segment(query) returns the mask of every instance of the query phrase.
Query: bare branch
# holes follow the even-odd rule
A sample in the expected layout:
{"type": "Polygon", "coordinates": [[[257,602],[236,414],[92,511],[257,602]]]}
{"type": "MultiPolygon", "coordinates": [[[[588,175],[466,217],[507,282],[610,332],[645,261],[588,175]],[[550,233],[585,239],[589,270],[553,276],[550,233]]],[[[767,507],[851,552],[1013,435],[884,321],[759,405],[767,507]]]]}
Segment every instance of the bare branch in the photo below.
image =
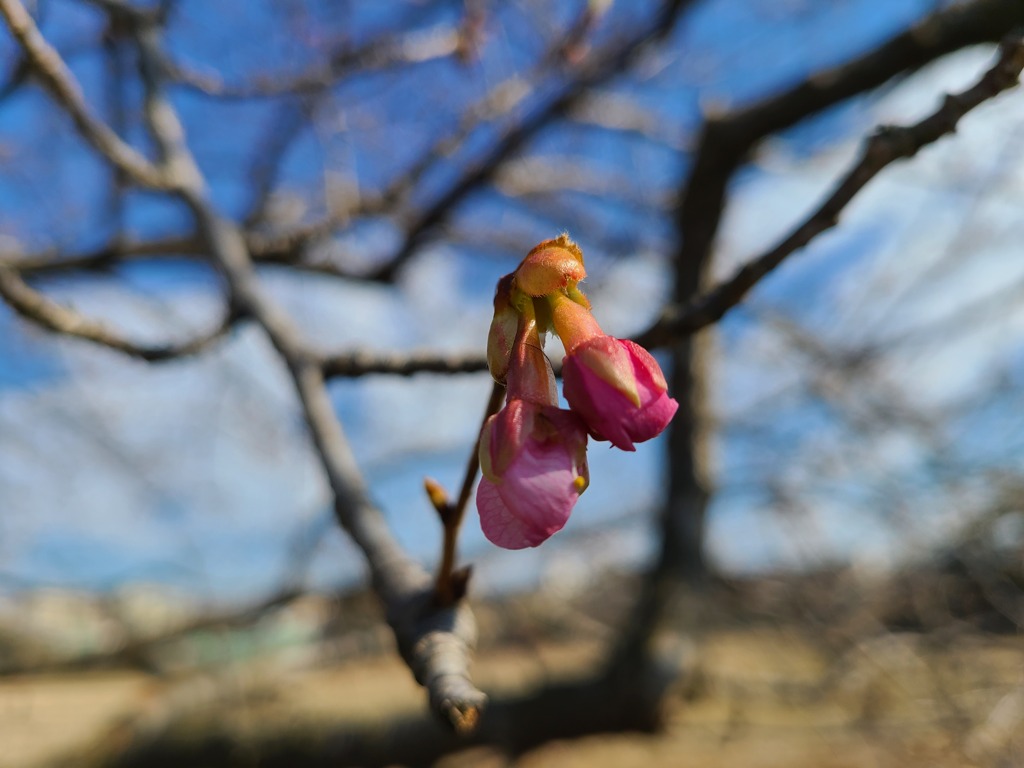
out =
{"type": "Polygon", "coordinates": [[[0,11],[13,35],[29,58],[37,74],[53,97],[71,117],[82,137],[112,164],[141,185],[156,189],[167,189],[167,179],[162,171],[120,138],[104,123],[92,114],[77,83],[58,53],[42,36],[31,17],[19,0],[0,0],[0,11]]]}
{"type": "Polygon", "coordinates": [[[773,248],[745,265],[726,281],[680,308],[670,307],[654,325],[637,338],[639,343],[658,346],[717,322],[730,309],[740,302],[755,285],[793,253],[838,223],[840,214],[857,193],[888,165],[898,160],[912,157],[923,147],[955,131],[956,125],[965,114],[984,102],[1017,85],[1024,65],[1024,38],[1012,37],[1003,41],[997,61],[974,86],[958,94],[947,96],[936,111],[915,125],[908,127],[885,126],[878,129],[866,142],[859,160],[845,175],[828,198],[797,228],[773,248]]]}
{"type": "MultiPolygon", "coordinates": [[[[429,146],[419,157],[380,192],[364,192],[351,204],[333,204],[326,215],[286,233],[256,234],[251,236],[251,248],[269,261],[288,264],[301,263],[302,255],[309,244],[329,234],[342,222],[354,216],[388,213],[403,208],[428,172],[455,154],[482,124],[498,120],[522,104],[544,78],[550,75],[551,67],[564,58],[564,36],[552,42],[528,76],[513,75],[497,83],[480,99],[465,110],[454,128],[429,146]]],[[[558,116],[557,111],[547,111],[522,135],[524,139],[558,116]]],[[[384,265],[383,271],[351,276],[381,281],[391,281],[395,274],[384,265]]],[[[489,163],[501,164],[500,156],[511,156],[515,150],[510,146],[487,161],[466,171],[471,174],[477,167],[486,168],[489,163]]],[[[573,26],[577,28],[590,15],[585,5],[573,26]]],[[[515,137],[521,126],[506,128],[506,137],[515,137]]],[[[467,9],[467,24],[473,25],[474,10],[467,9]]],[[[343,271],[330,264],[327,268],[333,275],[343,271]]],[[[488,178],[480,177],[472,185],[484,184],[488,178]]],[[[415,221],[417,214],[410,213],[405,216],[415,221]]]]}
{"type": "Polygon", "coordinates": [[[507,161],[518,153],[534,136],[558,117],[565,115],[596,86],[619,74],[633,62],[649,43],[668,34],[683,10],[693,0],[672,0],[664,4],[651,23],[629,38],[594,51],[586,57],[577,74],[555,97],[514,127],[508,130],[485,157],[468,167],[459,178],[422,211],[414,216],[406,229],[405,239],[391,260],[370,275],[372,280],[390,281],[418,249],[424,239],[437,227],[445,222],[463,199],[493,179],[507,161]]]}
{"type": "MultiPolygon", "coordinates": [[[[218,216],[207,197],[205,182],[186,143],[183,128],[162,87],[162,55],[154,19],[127,14],[128,29],[138,46],[140,75],[145,91],[144,119],[166,167],[159,177],[160,185],[178,196],[194,214],[201,244],[224,274],[233,305],[261,325],[291,374],[315,446],[334,496],[336,518],[366,556],[375,590],[382,599],[401,652],[417,679],[429,692],[432,708],[458,732],[474,729],[487,697],[469,681],[469,659],[477,636],[472,614],[464,603],[441,608],[434,604],[432,579],[396,544],[379,509],[374,505],[328,395],[319,360],[307,348],[292,320],[266,297],[259,285],[244,235],[235,224],[218,216]]],[[[25,50],[55,73],[48,81],[60,104],[73,114],[86,136],[94,136],[96,125],[87,115],[76,83],[54,50],[43,40],[17,0],[3,0],[1,7],[25,50]]],[[[8,300],[55,329],[102,343],[130,354],[141,352],[135,346],[113,338],[103,329],[38,298],[9,266],[2,270],[8,300]]],[[[123,5],[115,0],[102,0],[113,13],[120,13],[123,5]]],[[[117,155],[103,154],[115,165],[117,155]]]]}
{"type": "Polygon", "coordinates": [[[375,590],[383,601],[401,653],[419,681],[429,692],[432,708],[458,732],[473,730],[487,697],[469,681],[469,659],[477,636],[472,614],[465,604],[441,608],[433,605],[431,581],[426,572],[401,549],[389,531],[383,515],[373,503],[329,396],[319,361],[308,349],[292,320],[266,297],[260,286],[242,231],[233,223],[218,216],[206,196],[205,185],[185,142],[180,123],[162,90],[159,69],[160,51],[155,28],[143,27],[138,35],[140,66],[146,91],[147,117],[151,133],[172,166],[184,172],[174,175],[180,186],[175,191],[193,212],[200,236],[223,273],[236,303],[262,327],[291,374],[316,451],[335,497],[335,517],[366,556],[375,590]]]}
{"type": "MultiPolygon", "coordinates": [[[[136,241],[116,239],[94,250],[67,256],[54,249],[44,250],[33,254],[0,256],[0,266],[7,266],[24,275],[49,275],[79,270],[86,271],[102,271],[111,269],[121,263],[149,260],[176,259],[211,260],[206,246],[198,236],[175,236],[136,241]]],[[[280,250],[283,242],[274,242],[262,234],[246,233],[245,238],[252,258],[259,264],[286,266],[294,270],[346,279],[358,279],[360,277],[331,262],[292,260],[290,256],[298,254],[280,250]]]]}
{"type": "Polygon", "coordinates": [[[458,537],[480,467],[479,454],[482,430],[488,419],[499,411],[505,392],[505,385],[495,381],[481,422],[481,426],[471,450],[458,498],[453,505],[445,499],[442,504],[436,493],[428,493],[441,518],[444,531],[441,557],[435,583],[435,600],[440,605],[453,605],[464,596],[471,571],[469,567],[456,570],[456,552],[458,537]]]}
{"type": "Polygon", "coordinates": [[[1024,5],[1017,0],[976,0],[938,11],[919,24],[845,64],[816,74],[794,87],[727,114],[707,117],[687,176],[681,187],[677,224],[680,243],[675,255],[676,266],[673,303],[654,326],[639,337],[647,345],[671,344],[673,354],[668,380],[682,404],[669,435],[669,489],[660,522],[662,549],[646,580],[618,660],[628,666],[643,652],[655,626],[660,622],[675,590],[677,577],[698,578],[704,575],[703,550],[705,517],[712,484],[708,445],[709,423],[707,405],[709,385],[707,339],[692,334],[712,321],[716,310],[727,311],[731,306],[726,287],[719,294],[711,285],[711,260],[732,177],[760,140],[856,95],[870,91],[896,76],[916,69],[952,51],[980,42],[995,42],[1024,21],[1024,5]]]}
{"type": "Polygon", "coordinates": [[[287,77],[276,76],[256,78],[250,84],[228,85],[217,77],[194,71],[182,64],[166,62],[169,79],[208,95],[224,99],[247,99],[270,98],[288,95],[314,94],[336,84],[347,75],[356,72],[363,73],[423,63],[454,55],[459,51],[460,36],[457,30],[447,26],[439,26],[399,37],[376,40],[357,47],[343,46],[326,55],[327,63],[302,73],[287,77]]]}
{"type": "MultiPolygon", "coordinates": [[[[678,260],[680,264],[705,264],[712,249],[723,211],[729,181],[755,145],[765,137],[791,127],[807,118],[858,94],[867,92],[901,74],[915,70],[953,51],[978,43],[997,42],[1018,25],[1024,25],[1024,4],[1016,0],[974,0],[936,13],[866,54],[838,67],[817,73],[790,89],[725,115],[710,116],[707,120],[684,191],[679,216],[680,228],[684,234],[678,260]]],[[[685,301],[693,296],[693,287],[679,284],[675,301],[685,301]]]]}
{"type": "Polygon", "coordinates": [[[26,255],[11,255],[0,257],[0,266],[5,266],[24,275],[49,275],[78,270],[89,271],[101,271],[110,269],[123,262],[145,259],[175,258],[201,255],[201,245],[196,238],[173,237],[134,242],[118,238],[97,249],[65,257],[59,250],[52,249],[26,255]]]}
{"type": "Polygon", "coordinates": [[[189,341],[152,346],[137,344],[121,337],[101,324],[55,302],[26,284],[15,270],[0,265],[0,295],[20,316],[38,326],[52,332],[85,340],[149,362],[160,362],[194,355],[204,351],[229,333],[239,316],[229,311],[216,327],[189,341]]]}
{"type": "Polygon", "coordinates": [[[420,373],[454,374],[463,373],[475,373],[488,370],[486,358],[482,353],[440,354],[435,352],[391,353],[364,351],[354,351],[325,357],[320,361],[325,378],[351,378],[374,374],[386,374],[402,376],[409,376],[420,373]]]}
{"type": "MultiPolygon", "coordinates": [[[[390,281],[426,232],[443,223],[456,204],[466,195],[489,181],[528,139],[590,92],[592,88],[617,74],[649,43],[667,33],[674,21],[691,0],[675,0],[666,4],[650,25],[626,40],[612,44],[586,58],[562,95],[537,112],[508,130],[487,158],[467,169],[465,175],[425,213],[412,214],[404,245],[391,261],[370,273],[358,272],[333,263],[307,263],[302,257],[308,245],[333,231],[339,223],[353,216],[388,212],[409,196],[420,178],[441,159],[448,157],[480,123],[504,114],[522,101],[532,88],[518,77],[510,78],[497,86],[478,104],[470,109],[456,131],[433,145],[414,165],[380,193],[363,193],[353,205],[336,205],[322,218],[302,225],[289,232],[249,232],[247,237],[251,254],[258,262],[289,265],[303,270],[344,278],[390,281]]],[[[551,52],[559,52],[563,39],[552,44],[551,52]]],[[[117,0],[104,0],[106,4],[121,5],[117,0]]]]}
{"type": "MultiPolygon", "coordinates": [[[[198,236],[174,236],[135,241],[123,241],[117,238],[94,250],[72,255],[62,255],[58,249],[48,249],[25,255],[0,255],[0,266],[7,266],[24,275],[47,275],[77,271],[102,271],[112,269],[121,263],[151,260],[178,259],[210,261],[208,249],[198,236]]],[[[292,270],[347,280],[366,280],[365,276],[329,260],[303,260],[300,244],[310,232],[267,236],[262,233],[246,232],[244,236],[251,256],[256,264],[287,267],[292,270]]]]}

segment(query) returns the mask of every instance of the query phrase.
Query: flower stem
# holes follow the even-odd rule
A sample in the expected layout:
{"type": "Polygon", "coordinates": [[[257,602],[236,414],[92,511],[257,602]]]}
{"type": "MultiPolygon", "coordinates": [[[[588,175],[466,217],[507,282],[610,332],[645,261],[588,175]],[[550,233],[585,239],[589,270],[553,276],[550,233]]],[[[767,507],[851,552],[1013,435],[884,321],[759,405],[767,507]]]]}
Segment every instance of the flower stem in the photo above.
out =
{"type": "Polygon", "coordinates": [[[442,555],[435,583],[435,603],[442,607],[454,604],[464,595],[469,574],[468,569],[455,570],[457,539],[469,502],[479,469],[479,452],[480,432],[488,418],[499,410],[505,393],[505,387],[498,382],[494,382],[478,435],[469,458],[459,495],[454,505],[449,505],[441,515],[443,526],[443,540],[442,555]]]}
{"type": "Polygon", "coordinates": [[[567,354],[571,354],[574,349],[582,343],[592,338],[605,335],[589,309],[560,292],[555,292],[546,297],[550,306],[555,333],[561,338],[567,354]]]}

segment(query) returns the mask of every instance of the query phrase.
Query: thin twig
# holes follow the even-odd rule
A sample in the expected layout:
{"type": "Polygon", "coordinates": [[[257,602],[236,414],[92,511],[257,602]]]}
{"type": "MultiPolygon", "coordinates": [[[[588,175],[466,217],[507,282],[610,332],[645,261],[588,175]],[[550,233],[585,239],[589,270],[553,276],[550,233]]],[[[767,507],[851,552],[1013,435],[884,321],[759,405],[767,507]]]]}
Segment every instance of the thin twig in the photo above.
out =
{"type": "Polygon", "coordinates": [[[19,0],[0,0],[0,13],[6,21],[9,29],[31,60],[35,72],[55,99],[71,117],[81,136],[112,164],[143,186],[158,189],[166,189],[168,185],[166,174],[118,136],[111,128],[93,115],[77,83],[58,52],[42,36],[28,12],[19,0]]]}
{"type": "MultiPolygon", "coordinates": [[[[562,35],[551,42],[527,75],[515,74],[495,84],[484,96],[464,110],[457,124],[420,153],[419,157],[378,193],[363,192],[353,206],[335,205],[325,216],[301,226],[291,232],[258,239],[252,243],[269,260],[276,258],[284,263],[297,262],[308,245],[334,230],[340,222],[355,216],[388,213],[405,208],[422,181],[432,170],[448,161],[484,123],[493,123],[510,113],[536,91],[557,64],[564,59],[566,36],[562,35]]],[[[529,127],[525,123],[507,128],[509,138],[521,135],[518,141],[523,141],[557,116],[557,110],[548,108],[529,127]]],[[[503,155],[507,156],[514,148],[506,141],[497,148],[497,153],[479,166],[499,166],[503,155]]],[[[586,28],[593,14],[585,5],[567,33],[586,28]]],[[[365,279],[388,281],[394,277],[394,271],[377,271],[361,275],[365,279]]],[[[473,28],[475,12],[467,7],[467,28],[473,28]]],[[[683,2],[668,3],[669,15],[677,13],[683,2]]],[[[642,35],[624,45],[629,50],[644,40],[642,35]]],[[[471,176],[478,169],[474,166],[465,170],[471,176]]],[[[483,183],[487,177],[479,177],[473,184],[483,183]]],[[[405,215],[414,219],[418,214],[410,212],[405,215]]],[[[601,57],[594,58],[601,64],[601,57]]]]}
{"type": "MultiPolygon", "coordinates": [[[[110,269],[119,263],[131,261],[170,259],[210,260],[208,249],[198,236],[175,236],[136,241],[122,241],[116,238],[97,249],[65,257],[58,251],[50,249],[31,254],[0,256],[0,266],[8,266],[25,275],[53,274],[74,271],[101,271],[110,269]]],[[[246,244],[253,259],[259,265],[284,266],[299,272],[306,272],[348,280],[363,279],[360,275],[330,262],[301,261],[298,246],[299,239],[289,234],[266,235],[261,233],[245,233],[246,244]]],[[[308,235],[308,230],[304,230],[302,236],[308,235]]]]}
{"type": "Polygon", "coordinates": [[[470,573],[468,568],[455,571],[457,541],[463,519],[468,506],[479,468],[480,436],[485,422],[499,410],[506,388],[495,380],[477,436],[471,451],[459,495],[454,505],[447,504],[439,511],[443,527],[443,537],[442,554],[435,583],[435,599],[438,604],[444,606],[453,604],[463,597],[470,573]]]}
{"type": "Polygon", "coordinates": [[[9,267],[24,276],[57,274],[74,271],[107,271],[120,263],[134,261],[185,258],[196,258],[202,256],[202,247],[197,238],[176,236],[149,240],[133,241],[116,237],[106,244],[93,250],[71,255],[62,255],[59,250],[49,249],[29,254],[0,256],[0,267],[9,267]]]}
{"type": "Polygon", "coordinates": [[[352,73],[364,73],[425,63],[454,55],[458,51],[459,35],[456,29],[444,25],[433,28],[421,29],[401,37],[391,37],[375,40],[356,47],[340,46],[324,55],[328,63],[294,75],[285,77],[257,77],[247,84],[227,84],[218,77],[194,71],[182,64],[166,62],[168,76],[176,83],[190,87],[208,96],[234,100],[261,99],[295,95],[312,95],[337,84],[352,73]]]}
{"type": "Polygon", "coordinates": [[[148,362],[161,362],[194,355],[211,347],[214,343],[228,334],[239,316],[229,311],[216,327],[192,339],[183,342],[158,345],[142,345],[123,338],[99,323],[53,301],[27,284],[15,270],[0,266],[0,296],[23,318],[48,331],[85,340],[148,362]]]}
{"type": "MultiPolygon", "coordinates": [[[[373,504],[349,443],[334,410],[317,356],[311,353],[293,320],[266,296],[259,282],[243,231],[234,223],[219,216],[208,198],[207,184],[187,145],[180,120],[163,87],[162,50],[154,21],[127,12],[128,32],[137,44],[139,72],[144,91],[144,118],[163,165],[160,181],[192,211],[201,243],[225,277],[233,305],[260,325],[289,371],[318,456],[333,494],[336,519],[366,556],[374,588],[383,602],[403,658],[428,692],[432,709],[458,732],[471,731],[476,725],[487,697],[473,685],[469,673],[470,658],[477,635],[472,614],[464,603],[442,609],[433,604],[433,580],[395,541],[380,510],[373,504]]],[[[32,26],[34,36],[15,35],[37,68],[49,66],[51,91],[61,106],[72,112],[81,105],[65,96],[80,93],[77,81],[32,26]]],[[[5,16],[16,21],[28,16],[19,0],[2,0],[5,16]]],[[[131,8],[118,0],[103,0],[104,7],[131,8]]],[[[111,163],[117,165],[109,146],[98,147],[111,163]]],[[[75,121],[83,135],[94,126],[75,121]]]]}
{"type": "Polygon", "coordinates": [[[372,279],[386,282],[393,280],[427,237],[450,217],[463,199],[493,179],[509,160],[521,151],[531,139],[555,119],[568,113],[595,87],[620,74],[654,41],[668,35],[683,11],[694,0],[666,0],[654,15],[653,20],[624,41],[618,41],[590,53],[574,78],[559,91],[557,95],[513,127],[508,129],[481,160],[467,167],[461,176],[412,219],[406,230],[404,240],[391,259],[367,276],[372,279]]]}
{"type": "Polygon", "coordinates": [[[321,362],[324,375],[327,379],[346,377],[351,378],[374,374],[384,374],[407,376],[425,372],[443,374],[475,373],[487,370],[486,357],[481,353],[440,354],[435,352],[389,353],[374,351],[353,351],[327,356],[321,362]]]}

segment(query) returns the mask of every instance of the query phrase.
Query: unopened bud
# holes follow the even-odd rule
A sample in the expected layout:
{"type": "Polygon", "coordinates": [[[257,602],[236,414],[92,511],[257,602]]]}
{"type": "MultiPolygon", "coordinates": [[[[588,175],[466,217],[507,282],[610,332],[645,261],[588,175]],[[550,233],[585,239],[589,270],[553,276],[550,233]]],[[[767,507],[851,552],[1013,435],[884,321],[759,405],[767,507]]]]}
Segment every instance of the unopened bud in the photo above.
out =
{"type": "Polygon", "coordinates": [[[586,276],[581,249],[564,234],[558,238],[542,242],[530,251],[520,264],[515,273],[517,287],[529,296],[538,297],[573,287],[586,276]]]}
{"type": "Polygon", "coordinates": [[[500,383],[504,383],[509,369],[511,354],[519,323],[519,314],[513,304],[512,296],[513,284],[513,275],[505,275],[498,283],[494,300],[494,313],[487,340],[487,359],[490,372],[493,378],[500,383]]]}
{"type": "Polygon", "coordinates": [[[449,507],[449,500],[446,492],[442,486],[436,481],[428,477],[424,479],[424,488],[432,505],[438,512],[443,514],[445,510],[449,507]]]}

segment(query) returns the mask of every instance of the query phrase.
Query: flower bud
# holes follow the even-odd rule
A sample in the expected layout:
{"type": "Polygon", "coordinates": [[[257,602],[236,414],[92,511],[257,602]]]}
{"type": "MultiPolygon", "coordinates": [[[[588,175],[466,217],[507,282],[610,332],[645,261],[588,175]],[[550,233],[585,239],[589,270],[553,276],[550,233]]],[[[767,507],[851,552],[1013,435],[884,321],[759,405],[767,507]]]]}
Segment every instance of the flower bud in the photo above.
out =
{"type": "Polygon", "coordinates": [[[513,398],[500,412],[488,420],[481,435],[480,461],[484,476],[477,490],[477,505],[484,534],[493,544],[510,550],[537,546],[564,526],[579,496],[589,483],[586,455],[587,434],[583,424],[574,413],[551,406],[541,405],[513,398]]]}
{"type": "Polygon", "coordinates": [[[564,394],[572,410],[581,416],[594,438],[609,441],[621,450],[634,451],[634,442],[643,442],[656,436],[663,431],[678,409],[678,403],[668,396],[665,378],[656,360],[643,348],[631,341],[605,336],[595,336],[577,345],[565,358],[563,364],[564,394]]]}
{"type": "Polygon", "coordinates": [[[519,314],[513,304],[512,296],[513,286],[513,275],[509,274],[499,279],[494,298],[494,313],[487,340],[487,355],[488,367],[493,378],[500,383],[504,383],[509,369],[512,348],[519,324],[519,314]]]}
{"type": "Polygon", "coordinates": [[[517,287],[529,296],[538,297],[573,287],[586,277],[581,250],[564,234],[558,238],[540,243],[529,252],[515,271],[516,283],[517,287]]]}

